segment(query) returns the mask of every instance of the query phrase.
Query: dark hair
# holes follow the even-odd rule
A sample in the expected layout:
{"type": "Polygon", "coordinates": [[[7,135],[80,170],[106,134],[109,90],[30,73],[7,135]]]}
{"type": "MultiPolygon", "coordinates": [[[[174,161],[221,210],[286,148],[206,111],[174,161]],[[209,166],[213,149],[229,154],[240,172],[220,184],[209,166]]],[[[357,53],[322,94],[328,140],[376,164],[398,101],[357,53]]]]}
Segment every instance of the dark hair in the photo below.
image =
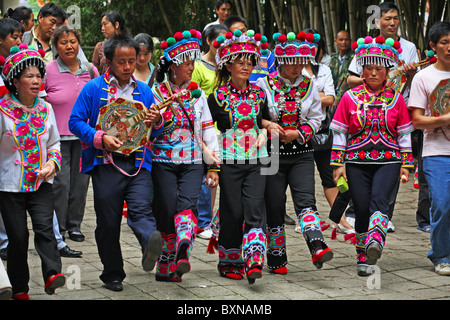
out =
{"type": "Polygon", "coordinates": [[[116,23],[119,23],[119,33],[129,36],[130,36],[129,32],[125,24],[125,21],[123,17],[119,12],[112,10],[113,11],[109,11],[102,14],[101,18],[105,17],[115,26],[116,23]]]}
{"type": "Polygon", "coordinates": [[[156,71],[156,74],[155,79],[157,83],[162,83],[164,80],[166,76],[169,72],[170,68],[173,63],[172,61],[168,61],[165,57],[166,56],[162,56],[154,71],[154,74],[156,71]]]}
{"type": "Polygon", "coordinates": [[[46,3],[40,10],[38,14],[38,18],[41,14],[43,18],[50,16],[51,16],[62,19],[63,24],[68,17],[67,13],[58,5],[58,4],[50,2],[51,3],[46,3]]]}
{"type": "Polygon", "coordinates": [[[0,37],[1,39],[5,39],[8,35],[12,34],[16,31],[21,31],[22,33],[24,32],[24,28],[22,24],[16,20],[11,18],[3,18],[5,19],[0,19],[0,37]]]}
{"type": "Polygon", "coordinates": [[[140,33],[134,37],[134,40],[138,43],[139,47],[140,45],[144,45],[152,54],[154,50],[154,43],[152,37],[148,34],[144,33],[140,33]]]}
{"type": "Polygon", "coordinates": [[[429,30],[428,36],[430,41],[431,42],[436,45],[438,43],[442,36],[446,36],[446,35],[450,34],[450,22],[448,21],[439,21],[434,24],[429,30]]]}
{"type": "Polygon", "coordinates": [[[122,35],[115,35],[115,36],[111,38],[106,40],[103,46],[103,49],[105,57],[110,61],[112,61],[115,55],[116,48],[125,47],[135,48],[136,54],[139,52],[140,48],[137,42],[132,38],[130,36],[121,34],[122,35]]]}
{"type": "Polygon", "coordinates": [[[215,24],[207,27],[202,34],[202,50],[206,53],[208,52],[210,48],[207,42],[207,39],[210,43],[214,40],[219,36],[221,32],[225,31],[227,33],[228,29],[225,25],[221,24],[215,24]]]}
{"type": "Polygon", "coordinates": [[[229,4],[233,9],[233,4],[231,0],[217,0],[215,6],[215,10],[217,10],[224,4],[229,4]]]}
{"type": "Polygon", "coordinates": [[[16,8],[15,9],[9,8],[5,14],[4,13],[4,18],[11,18],[16,20],[19,22],[26,21],[30,20],[31,16],[32,12],[33,13],[31,9],[24,6],[20,6],[16,8]]]}
{"type": "Polygon", "coordinates": [[[398,15],[400,15],[400,11],[398,7],[392,2],[389,2],[385,1],[379,5],[378,6],[380,10],[380,14],[382,15],[382,14],[390,11],[393,10],[397,11],[398,15]]]}
{"type": "MultiPolygon", "coordinates": [[[[317,65],[311,64],[311,68],[314,75],[317,76],[317,75],[319,71],[319,63],[318,59],[319,57],[321,52],[325,53],[325,42],[322,37],[321,37],[318,43],[318,48],[315,57],[315,59],[317,63],[317,65]]],[[[306,33],[311,33],[318,34],[318,32],[316,29],[312,28],[308,28],[302,31],[306,33]]]]}
{"type": "Polygon", "coordinates": [[[55,30],[52,41],[53,46],[56,47],[58,43],[59,39],[63,34],[70,33],[74,34],[77,39],[78,43],[81,44],[81,36],[77,29],[72,28],[68,28],[70,27],[64,25],[55,30]]]}
{"type": "Polygon", "coordinates": [[[247,29],[248,27],[247,21],[242,17],[238,16],[231,16],[225,21],[224,21],[223,25],[225,25],[229,30],[231,26],[237,22],[242,22],[247,29]]]}

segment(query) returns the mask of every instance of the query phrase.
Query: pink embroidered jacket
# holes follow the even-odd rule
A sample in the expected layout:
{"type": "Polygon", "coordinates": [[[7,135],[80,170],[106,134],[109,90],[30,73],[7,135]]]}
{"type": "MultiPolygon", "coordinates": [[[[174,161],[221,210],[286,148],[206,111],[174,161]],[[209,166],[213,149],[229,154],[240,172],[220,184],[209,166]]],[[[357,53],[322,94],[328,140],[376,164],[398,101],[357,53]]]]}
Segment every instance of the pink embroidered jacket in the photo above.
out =
{"type": "Polygon", "coordinates": [[[330,127],[333,131],[333,144],[331,156],[331,165],[342,166],[346,163],[369,164],[378,163],[376,164],[401,163],[403,167],[414,167],[410,134],[414,129],[411,118],[404,100],[400,93],[392,89],[385,87],[378,92],[372,92],[365,84],[346,91],[339,104],[330,127]]]}

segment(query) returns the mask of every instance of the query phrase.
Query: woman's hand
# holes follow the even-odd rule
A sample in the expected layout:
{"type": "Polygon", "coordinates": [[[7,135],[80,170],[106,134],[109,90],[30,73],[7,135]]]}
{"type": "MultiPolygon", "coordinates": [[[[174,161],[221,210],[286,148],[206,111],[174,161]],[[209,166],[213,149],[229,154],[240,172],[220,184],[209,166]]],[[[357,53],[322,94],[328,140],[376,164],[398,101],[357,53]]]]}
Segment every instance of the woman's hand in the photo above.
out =
{"type": "Polygon", "coordinates": [[[284,130],[285,134],[281,136],[280,137],[280,141],[286,144],[287,143],[291,142],[296,139],[300,138],[300,135],[298,131],[296,130],[284,130]]]}
{"type": "Polygon", "coordinates": [[[271,137],[285,136],[285,130],[279,124],[272,122],[270,122],[267,126],[266,128],[271,137]]]}
{"type": "Polygon", "coordinates": [[[266,144],[267,140],[267,137],[265,133],[261,132],[257,137],[256,144],[256,146],[258,149],[262,147],[266,144]]]}
{"type": "Polygon", "coordinates": [[[202,149],[203,155],[203,159],[206,164],[211,165],[215,163],[215,164],[219,164],[221,160],[220,159],[218,155],[213,151],[211,150],[203,143],[203,151],[202,149]]]}
{"type": "Polygon", "coordinates": [[[43,179],[47,182],[48,181],[55,176],[56,176],[56,166],[54,161],[53,160],[49,160],[44,166],[41,170],[39,170],[37,177],[39,179],[43,179]]]}
{"type": "Polygon", "coordinates": [[[403,168],[403,166],[400,171],[400,179],[402,183],[407,183],[409,180],[409,170],[407,168],[403,168]]]}
{"type": "Polygon", "coordinates": [[[207,175],[206,176],[205,183],[208,187],[213,188],[213,187],[217,187],[219,183],[219,176],[217,172],[213,171],[208,171],[207,175]]]}
{"type": "Polygon", "coordinates": [[[333,174],[333,179],[335,184],[337,185],[338,180],[342,175],[344,178],[346,182],[347,180],[347,178],[345,168],[344,166],[340,166],[338,167],[334,167],[333,174]]]}

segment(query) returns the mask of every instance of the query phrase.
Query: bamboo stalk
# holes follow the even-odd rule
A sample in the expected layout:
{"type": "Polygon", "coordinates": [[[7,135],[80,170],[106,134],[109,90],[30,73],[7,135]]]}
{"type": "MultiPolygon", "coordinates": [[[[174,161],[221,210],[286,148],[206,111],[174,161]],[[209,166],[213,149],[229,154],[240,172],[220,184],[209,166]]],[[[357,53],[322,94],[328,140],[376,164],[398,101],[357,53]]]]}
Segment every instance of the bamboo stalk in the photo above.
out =
{"type": "Polygon", "coordinates": [[[279,16],[277,10],[274,0],[270,0],[270,2],[275,19],[276,23],[278,27],[278,31],[281,32],[282,32],[283,28],[282,27],[281,21],[279,16]]]}

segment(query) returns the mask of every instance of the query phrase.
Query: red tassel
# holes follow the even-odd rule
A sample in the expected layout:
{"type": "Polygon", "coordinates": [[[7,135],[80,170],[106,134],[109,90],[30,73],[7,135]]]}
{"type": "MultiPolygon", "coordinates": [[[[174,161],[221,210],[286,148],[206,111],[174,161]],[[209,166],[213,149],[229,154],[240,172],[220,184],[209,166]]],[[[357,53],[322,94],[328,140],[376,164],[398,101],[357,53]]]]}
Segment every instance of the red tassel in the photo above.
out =
{"type": "Polygon", "coordinates": [[[320,221],[321,229],[323,231],[327,230],[330,226],[328,223],[327,225],[325,221],[320,221]]]}
{"type": "Polygon", "coordinates": [[[127,218],[127,204],[128,203],[124,202],[123,211],[123,217],[126,218],[127,218]]]}
{"type": "Polygon", "coordinates": [[[355,233],[350,233],[352,234],[348,234],[344,235],[344,239],[345,241],[350,240],[350,243],[354,245],[356,245],[358,240],[357,239],[355,233]]]}
{"type": "Polygon", "coordinates": [[[214,247],[217,251],[218,249],[218,243],[217,239],[213,236],[212,236],[209,241],[208,246],[206,252],[209,254],[215,254],[214,247]]]}
{"type": "Polygon", "coordinates": [[[337,228],[335,227],[332,232],[331,235],[331,239],[334,240],[337,238],[337,228]]]}

